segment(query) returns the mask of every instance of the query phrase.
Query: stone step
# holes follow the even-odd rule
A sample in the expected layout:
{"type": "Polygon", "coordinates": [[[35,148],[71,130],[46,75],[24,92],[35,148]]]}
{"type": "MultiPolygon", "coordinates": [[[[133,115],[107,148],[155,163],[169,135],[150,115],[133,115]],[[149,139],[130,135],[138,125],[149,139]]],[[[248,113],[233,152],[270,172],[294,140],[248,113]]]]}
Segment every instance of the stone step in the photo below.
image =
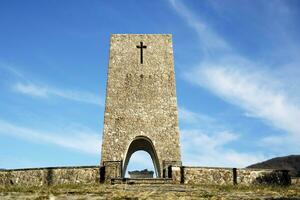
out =
{"type": "Polygon", "coordinates": [[[170,178],[112,178],[111,180],[111,184],[172,184],[173,182],[174,181],[170,178]]]}

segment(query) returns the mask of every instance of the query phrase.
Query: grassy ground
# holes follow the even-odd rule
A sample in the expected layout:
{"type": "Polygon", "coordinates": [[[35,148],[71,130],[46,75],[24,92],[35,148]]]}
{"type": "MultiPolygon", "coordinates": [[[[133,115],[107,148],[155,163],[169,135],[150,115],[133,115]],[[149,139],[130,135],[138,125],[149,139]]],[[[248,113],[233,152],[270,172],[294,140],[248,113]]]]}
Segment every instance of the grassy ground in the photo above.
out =
{"type": "Polygon", "coordinates": [[[243,199],[288,200],[288,199],[295,200],[300,200],[300,186],[293,185],[288,187],[256,186],[247,187],[243,186],[223,186],[201,185],[178,185],[158,184],[156,185],[65,185],[45,187],[38,187],[0,186],[0,199],[34,199],[38,200],[47,199],[53,200],[68,199],[80,200],[87,199],[125,199],[129,200],[146,199],[165,199],[163,200],[172,199],[230,199],[234,200],[243,199]]]}

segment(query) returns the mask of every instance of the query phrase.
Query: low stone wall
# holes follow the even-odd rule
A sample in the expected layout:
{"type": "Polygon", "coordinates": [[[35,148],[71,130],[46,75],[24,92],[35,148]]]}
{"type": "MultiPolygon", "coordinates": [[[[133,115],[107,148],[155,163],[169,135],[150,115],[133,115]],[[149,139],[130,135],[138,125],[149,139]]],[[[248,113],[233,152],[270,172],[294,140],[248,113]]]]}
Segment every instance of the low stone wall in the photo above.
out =
{"type": "Polygon", "coordinates": [[[237,184],[243,185],[247,185],[256,183],[258,178],[264,176],[264,175],[272,173],[275,170],[265,169],[237,169],[237,184]]]}
{"type": "Polygon", "coordinates": [[[208,185],[206,184],[219,185],[231,185],[236,184],[241,185],[264,184],[289,185],[291,183],[290,178],[287,171],[274,170],[264,169],[247,169],[225,168],[199,167],[177,166],[173,166],[172,169],[172,178],[175,183],[193,184],[208,185]]]}
{"type": "Polygon", "coordinates": [[[290,171],[286,170],[280,170],[260,169],[239,169],[238,172],[238,178],[237,183],[242,185],[257,184],[276,185],[280,185],[284,186],[292,184],[291,183],[291,178],[288,172],[290,171]]]}
{"type": "Polygon", "coordinates": [[[175,166],[169,167],[171,172],[169,177],[158,179],[126,179],[118,178],[120,174],[117,177],[113,178],[106,177],[103,171],[101,176],[106,180],[101,182],[100,177],[101,171],[99,166],[84,166],[82,167],[64,167],[42,168],[7,170],[0,170],[0,185],[11,185],[36,186],[66,184],[93,184],[102,182],[109,183],[122,183],[135,184],[149,182],[149,184],[158,183],[196,184],[199,185],[230,185],[237,184],[241,185],[262,184],[266,184],[287,185],[291,184],[291,179],[287,171],[282,170],[254,169],[219,168],[203,167],[175,166]]]}
{"type": "Polygon", "coordinates": [[[36,186],[50,185],[65,184],[93,184],[99,181],[99,166],[85,166],[81,167],[64,167],[42,168],[23,169],[9,170],[0,170],[0,185],[13,185],[36,186]]]}
{"type": "Polygon", "coordinates": [[[298,177],[294,177],[292,178],[291,179],[291,184],[298,185],[300,185],[300,178],[298,177]]]}
{"type": "Polygon", "coordinates": [[[233,176],[232,169],[230,168],[216,168],[196,167],[190,167],[182,166],[181,169],[181,183],[188,184],[211,184],[224,185],[233,184],[233,176]]]}

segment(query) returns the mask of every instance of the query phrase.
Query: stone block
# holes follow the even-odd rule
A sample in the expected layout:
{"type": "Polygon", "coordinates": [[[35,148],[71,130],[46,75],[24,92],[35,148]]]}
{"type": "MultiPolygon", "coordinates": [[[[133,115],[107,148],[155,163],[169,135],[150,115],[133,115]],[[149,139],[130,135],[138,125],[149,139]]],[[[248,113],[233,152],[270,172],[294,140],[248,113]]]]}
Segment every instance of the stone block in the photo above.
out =
{"type": "Polygon", "coordinates": [[[122,161],[107,161],[103,163],[105,168],[105,174],[104,172],[105,176],[105,182],[111,182],[109,181],[113,178],[121,178],[122,176],[122,161]]]}

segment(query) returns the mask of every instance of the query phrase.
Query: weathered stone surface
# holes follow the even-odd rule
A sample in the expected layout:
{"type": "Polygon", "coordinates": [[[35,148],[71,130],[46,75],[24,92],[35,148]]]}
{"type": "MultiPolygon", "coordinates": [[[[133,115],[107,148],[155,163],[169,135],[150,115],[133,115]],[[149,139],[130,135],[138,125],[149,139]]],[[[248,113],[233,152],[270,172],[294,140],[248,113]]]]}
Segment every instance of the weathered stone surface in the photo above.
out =
{"type": "Polygon", "coordinates": [[[201,184],[208,185],[206,184],[218,185],[231,185],[235,184],[242,185],[264,184],[285,185],[289,185],[291,181],[289,175],[280,171],[276,170],[254,169],[246,169],[224,168],[197,167],[189,167],[185,166],[175,167],[177,166],[171,168],[172,173],[172,177],[173,183],[196,184],[201,184]],[[236,171],[236,178],[234,174],[235,169],[236,171]]]}
{"type": "Polygon", "coordinates": [[[252,184],[256,182],[257,178],[269,173],[271,173],[275,170],[261,169],[250,169],[246,168],[244,169],[237,169],[237,184],[244,185],[248,185],[252,184]]]}
{"type": "Polygon", "coordinates": [[[252,184],[256,184],[275,185],[290,185],[291,183],[291,178],[289,175],[287,170],[276,170],[256,169],[251,169],[251,171],[248,171],[248,169],[239,169],[238,172],[238,183],[247,185],[252,184]]]}
{"type": "Polygon", "coordinates": [[[294,177],[292,178],[291,179],[291,184],[298,185],[300,185],[300,178],[298,177],[294,177]]]}
{"type": "Polygon", "coordinates": [[[183,167],[183,182],[186,184],[207,184],[228,185],[232,185],[233,183],[233,176],[232,169],[230,168],[215,168],[195,167],[183,167]]]}
{"type": "Polygon", "coordinates": [[[178,184],[179,183],[183,183],[183,180],[182,180],[184,176],[182,174],[183,170],[182,172],[183,167],[175,166],[173,167],[171,167],[171,177],[173,181],[173,182],[178,184]]]}
{"type": "Polygon", "coordinates": [[[108,179],[115,178],[121,178],[122,176],[122,162],[120,161],[106,161],[103,163],[104,167],[104,180],[106,183],[110,183],[110,180],[108,179]]]}
{"type": "Polygon", "coordinates": [[[99,182],[99,168],[97,165],[92,167],[72,167],[50,168],[23,169],[15,170],[6,170],[0,171],[0,185],[11,185],[34,186],[52,185],[63,184],[94,184],[99,182]]]}
{"type": "Polygon", "coordinates": [[[159,177],[162,177],[163,161],[181,161],[179,139],[178,118],[173,57],[172,36],[168,34],[114,34],[111,36],[110,49],[110,53],[104,122],[104,126],[101,161],[101,166],[107,161],[121,161],[123,164],[123,176],[131,154],[138,150],[144,150],[148,152],[152,158],[159,177]],[[143,64],[141,64],[140,57],[141,52],[137,47],[141,42],[148,47],[143,50],[143,64]],[[137,142],[134,146],[130,146],[137,136],[145,140],[142,142],[137,142]]]}
{"type": "MultiPolygon", "coordinates": [[[[90,167],[68,167],[27,169],[9,170],[0,170],[0,185],[32,186],[43,186],[63,184],[92,184],[99,183],[99,166],[94,166],[90,167]]],[[[171,169],[172,174],[170,178],[152,179],[127,179],[121,178],[120,174],[115,175],[117,178],[110,177],[107,181],[107,183],[132,183],[147,184],[170,183],[177,184],[202,185],[233,185],[233,168],[219,168],[172,166],[171,169]]],[[[247,186],[255,184],[265,184],[286,185],[286,180],[290,180],[288,175],[277,170],[253,169],[237,169],[237,184],[247,186]]],[[[295,184],[298,182],[294,180],[293,183],[295,184]]],[[[112,165],[107,165],[112,167],[111,170],[114,166],[112,165]]]]}

